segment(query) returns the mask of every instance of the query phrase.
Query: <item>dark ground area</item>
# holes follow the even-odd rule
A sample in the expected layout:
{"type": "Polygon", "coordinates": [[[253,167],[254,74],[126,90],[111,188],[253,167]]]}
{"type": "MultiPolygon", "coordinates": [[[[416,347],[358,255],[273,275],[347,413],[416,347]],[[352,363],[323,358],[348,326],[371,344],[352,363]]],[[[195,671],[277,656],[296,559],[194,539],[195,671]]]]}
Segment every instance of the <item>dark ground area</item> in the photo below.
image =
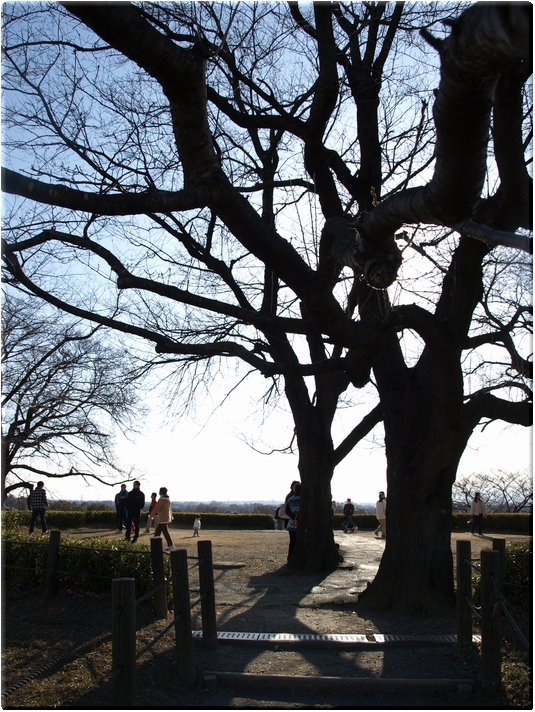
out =
{"type": "MultiPolygon", "coordinates": [[[[137,706],[141,708],[188,709],[340,709],[371,708],[394,709],[504,709],[500,696],[484,694],[479,690],[480,658],[476,647],[460,657],[453,644],[404,646],[332,647],[322,644],[220,642],[216,651],[205,649],[200,641],[193,642],[197,680],[194,688],[185,687],[178,679],[173,629],[137,661],[137,706]],[[448,679],[477,681],[472,693],[422,691],[388,692],[386,679],[448,679]],[[252,689],[219,685],[214,691],[204,677],[211,671],[295,676],[288,688],[283,681],[252,689]],[[376,680],[374,691],[345,690],[335,679],[320,690],[313,683],[317,677],[350,678],[354,680],[376,680]],[[300,676],[311,676],[311,685],[299,682],[300,676]]],[[[245,562],[242,568],[222,568],[215,571],[218,630],[275,633],[361,633],[371,637],[374,633],[443,635],[455,633],[455,611],[446,617],[400,616],[385,612],[371,614],[360,611],[356,598],[347,595],[310,597],[311,590],[321,585],[323,576],[291,576],[284,571],[287,542],[286,532],[204,532],[213,542],[214,562],[245,562]]],[[[45,665],[77,641],[84,640],[97,625],[111,616],[110,596],[90,594],[74,589],[63,591],[47,603],[39,592],[5,586],[3,605],[3,691],[45,665]]],[[[3,708],[30,709],[37,708],[110,709],[109,688],[98,695],[98,688],[109,676],[111,668],[110,625],[80,649],[58,670],[54,668],[6,698],[3,708]]],[[[137,610],[138,652],[164,628],[167,622],[156,619],[149,603],[137,610]]],[[[195,553],[196,542],[188,532],[174,532],[175,545],[195,553]]],[[[201,629],[200,621],[195,615],[192,627],[201,629]]],[[[96,535],[94,530],[72,535],[96,535]]]]}

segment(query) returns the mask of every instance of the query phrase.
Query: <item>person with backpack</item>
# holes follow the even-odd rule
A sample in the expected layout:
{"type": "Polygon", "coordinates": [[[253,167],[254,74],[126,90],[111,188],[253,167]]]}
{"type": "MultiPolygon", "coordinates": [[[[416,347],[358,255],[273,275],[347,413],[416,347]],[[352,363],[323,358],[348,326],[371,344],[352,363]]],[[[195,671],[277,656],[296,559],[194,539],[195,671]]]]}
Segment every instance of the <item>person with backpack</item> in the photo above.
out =
{"type": "Polygon", "coordinates": [[[343,508],[344,522],[343,526],[346,533],[354,533],[354,523],[353,516],[355,509],[352,503],[350,498],[348,498],[343,508]]]}

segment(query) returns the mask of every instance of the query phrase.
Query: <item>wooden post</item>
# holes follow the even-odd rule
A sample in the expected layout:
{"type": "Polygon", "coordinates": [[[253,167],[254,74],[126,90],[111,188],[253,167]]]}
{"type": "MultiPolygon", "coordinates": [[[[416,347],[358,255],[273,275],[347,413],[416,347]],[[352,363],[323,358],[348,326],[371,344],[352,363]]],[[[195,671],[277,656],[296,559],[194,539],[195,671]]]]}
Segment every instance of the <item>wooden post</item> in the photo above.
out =
{"type": "Polygon", "coordinates": [[[191,687],[195,681],[195,671],[193,657],[193,647],[190,604],[187,549],[175,549],[170,552],[173,582],[173,597],[175,624],[175,634],[178,674],[181,681],[191,687]]]}
{"type": "MultiPolygon", "coordinates": [[[[165,579],[165,573],[162,537],[152,537],[150,541],[152,570],[153,574],[153,583],[154,587],[160,585],[165,579]]],[[[163,587],[154,593],[154,603],[156,616],[161,619],[166,619],[168,614],[167,599],[167,587],[163,587]]]]}
{"type": "Polygon", "coordinates": [[[217,648],[217,626],[215,600],[215,592],[213,570],[212,550],[211,541],[207,540],[198,541],[199,575],[200,593],[204,596],[201,602],[201,607],[203,638],[203,645],[209,648],[213,649],[217,648]]]}
{"type": "Polygon", "coordinates": [[[112,580],[112,614],[122,608],[122,614],[114,619],[112,625],[112,675],[119,667],[122,671],[113,683],[113,706],[119,709],[133,709],[136,705],[136,677],[135,673],[136,661],[136,633],[135,610],[135,578],[119,578],[112,580]]]}
{"type": "Polygon", "coordinates": [[[471,561],[471,542],[466,540],[458,540],[456,544],[457,602],[457,645],[460,651],[467,644],[472,642],[472,612],[466,601],[466,597],[471,603],[472,597],[471,568],[469,563],[465,563],[471,561]]]}
{"type": "Polygon", "coordinates": [[[61,532],[58,530],[50,530],[49,543],[46,568],[45,581],[45,598],[52,598],[56,593],[56,573],[59,556],[60,542],[61,532]]]}
{"type": "Polygon", "coordinates": [[[495,610],[494,601],[494,589],[492,585],[492,578],[497,581],[499,577],[499,552],[492,550],[481,550],[481,629],[482,645],[481,649],[482,661],[482,688],[496,692],[501,686],[501,679],[500,620],[501,614],[500,609],[495,610]]]}
{"type": "Polygon", "coordinates": [[[500,593],[505,594],[505,561],[506,539],[498,539],[492,538],[492,549],[499,552],[499,572],[496,576],[496,580],[500,593]]]}

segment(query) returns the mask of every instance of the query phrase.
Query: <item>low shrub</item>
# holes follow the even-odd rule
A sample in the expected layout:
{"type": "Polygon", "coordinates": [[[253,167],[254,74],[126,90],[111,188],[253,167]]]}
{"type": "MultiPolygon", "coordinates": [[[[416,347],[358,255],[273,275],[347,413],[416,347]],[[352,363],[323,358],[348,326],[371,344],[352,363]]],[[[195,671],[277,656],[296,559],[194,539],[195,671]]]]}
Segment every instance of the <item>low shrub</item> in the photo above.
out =
{"type": "MultiPolygon", "coordinates": [[[[487,533],[494,532],[524,534],[531,535],[532,531],[532,513],[490,513],[483,516],[483,531],[487,533]]],[[[453,512],[452,517],[452,531],[469,531],[468,521],[470,520],[470,513],[453,512]]]]}
{"type": "MultiPolygon", "coordinates": [[[[136,579],[136,598],[153,589],[153,581],[150,551],[143,545],[129,543],[123,540],[117,541],[95,538],[82,539],[65,539],[61,541],[57,569],[57,583],[60,588],[109,593],[111,589],[111,580],[115,578],[132,577],[136,579]]],[[[30,537],[16,532],[4,532],[2,547],[2,562],[4,569],[4,578],[6,582],[13,581],[24,585],[37,586],[44,583],[49,544],[49,536],[30,537]]],[[[170,558],[164,555],[165,576],[170,577],[170,558]]],[[[172,597],[172,588],[168,587],[169,603],[172,597]]]]}

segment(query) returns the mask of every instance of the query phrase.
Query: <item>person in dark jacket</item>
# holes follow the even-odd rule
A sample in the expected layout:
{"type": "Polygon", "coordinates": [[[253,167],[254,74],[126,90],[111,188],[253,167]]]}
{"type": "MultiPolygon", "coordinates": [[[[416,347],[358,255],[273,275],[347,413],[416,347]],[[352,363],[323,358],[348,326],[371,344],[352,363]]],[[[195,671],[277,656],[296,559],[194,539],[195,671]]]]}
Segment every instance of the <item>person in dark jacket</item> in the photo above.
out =
{"type": "Polygon", "coordinates": [[[140,519],[140,512],[143,508],[145,504],[145,495],[140,489],[140,481],[134,481],[133,488],[128,494],[127,499],[127,513],[126,532],[125,539],[130,541],[130,535],[133,522],[134,526],[134,536],[132,540],[134,544],[137,540],[139,535],[140,519]]]}
{"type": "Polygon", "coordinates": [[[44,535],[48,532],[45,512],[49,505],[47,499],[46,492],[44,488],[44,482],[40,481],[37,484],[37,488],[33,490],[30,496],[30,505],[32,512],[31,522],[30,524],[29,533],[32,534],[36,523],[37,517],[39,517],[41,522],[42,532],[44,535]]]}
{"type": "Polygon", "coordinates": [[[293,485],[291,492],[286,499],[286,513],[289,518],[287,528],[290,538],[288,554],[288,561],[289,561],[296,542],[300,503],[301,483],[298,482],[293,485]]]}
{"type": "Polygon", "coordinates": [[[116,494],[115,498],[115,502],[117,518],[116,525],[117,523],[117,531],[121,532],[125,526],[126,522],[127,500],[128,493],[126,484],[122,484],[120,491],[116,494]]]}

